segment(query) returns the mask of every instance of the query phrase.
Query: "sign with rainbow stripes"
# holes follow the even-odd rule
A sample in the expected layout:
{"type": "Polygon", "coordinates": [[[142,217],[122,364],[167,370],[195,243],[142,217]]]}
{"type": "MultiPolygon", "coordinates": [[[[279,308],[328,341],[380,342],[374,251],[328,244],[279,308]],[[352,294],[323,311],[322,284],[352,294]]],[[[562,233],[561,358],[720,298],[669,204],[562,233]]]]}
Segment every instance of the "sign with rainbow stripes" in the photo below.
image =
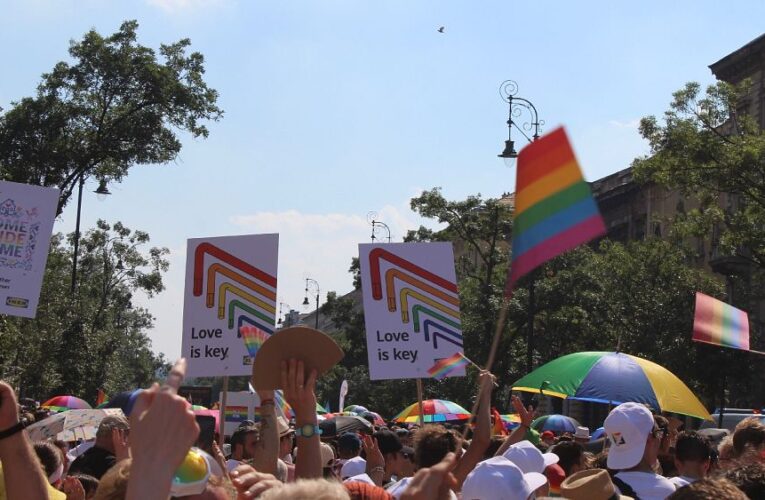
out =
{"type": "Polygon", "coordinates": [[[749,350],[749,321],[747,313],[715,298],[706,295],[697,291],[695,299],[695,313],[692,339],[697,342],[707,343],[736,349],[749,350]]]}
{"type": "MultiPolygon", "coordinates": [[[[359,244],[360,264],[370,377],[374,380],[430,377],[428,370],[437,361],[463,352],[463,338],[460,320],[459,297],[456,282],[452,244],[444,242],[425,243],[359,244]]],[[[465,376],[464,366],[449,372],[449,376],[465,376]]]]}
{"type": "Polygon", "coordinates": [[[265,234],[192,239],[188,240],[187,252],[186,285],[183,318],[182,355],[188,359],[187,375],[194,377],[203,376],[251,375],[253,356],[263,339],[273,333],[275,328],[277,282],[278,234],[265,234]],[[242,338],[242,327],[252,327],[246,330],[247,338],[242,338]]]}

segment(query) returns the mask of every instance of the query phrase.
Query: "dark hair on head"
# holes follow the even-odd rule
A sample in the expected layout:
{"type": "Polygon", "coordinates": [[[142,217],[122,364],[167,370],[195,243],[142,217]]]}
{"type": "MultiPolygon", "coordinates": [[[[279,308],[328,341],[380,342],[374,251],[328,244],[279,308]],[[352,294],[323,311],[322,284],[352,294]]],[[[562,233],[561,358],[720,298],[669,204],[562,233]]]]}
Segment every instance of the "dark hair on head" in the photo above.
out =
{"type": "Polygon", "coordinates": [[[507,436],[494,435],[496,436],[492,436],[488,447],[484,453],[484,459],[488,459],[494,457],[496,453],[501,446],[504,442],[507,436]]]}
{"type": "Polygon", "coordinates": [[[33,443],[34,450],[45,472],[46,477],[53,475],[62,464],[62,459],[60,450],[51,443],[47,441],[41,441],[33,443]]]}
{"type": "Polygon", "coordinates": [[[415,438],[414,447],[415,453],[414,462],[417,469],[433,466],[441,461],[448,453],[457,451],[460,440],[454,432],[445,428],[444,426],[435,424],[423,427],[418,430],[415,438]]]}
{"type": "Polygon", "coordinates": [[[750,499],[760,499],[765,498],[765,466],[758,462],[754,462],[746,465],[728,470],[723,476],[730,481],[747,495],[750,499]]]}
{"type": "Polygon", "coordinates": [[[759,448],[765,441],[765,424],[763,424],[759,417],[748,417],[737,424],[733,434],[733,447],[736,455],[742,454],[748,446],[759,448]]]}
{"type": "Polygon", "coordinates": [[[92,476],[85,474],[76,474],[71,477],[76,478],[81,484],[85,490],[86,498],[90,498],[91,495],[95,494],[99,484],[99,480],[92,476]]]}
{"type": "Polygon", "coordinates": [[[748,500],[747,496],[730,481],[724,478],[714,479],[708,478],[696,481],[675,491],[667,500],[717,500],[721,499],[730,500],[748,500]]]}
{"type": "Polygon", "coordinates": [[[584,456],[584,447],[579,443],[572,441],[563,441],[554,446],[551,451],[560,458],[558,464],[564,471],[566,476],[571,475],[571,469],[576,465],[581,464],[584,456]]]}
{"type": "Polygon", "coordinates": [[[244,444],[246,437],[251,434],[256,434],[256,440],[259,440],[259,434],[260,430],[259,425],[255,424],[251,425],[240,427],[235,431],[231,437],[231,441],[230,441],[232,453],[236,446],[237,445],[245,446],[244,444]]]}
{"type": "Polygon", "coordinates": [[[708,439],[704,436],[695,431],[682,431],[677,438],[675,448],[675,458],[681,462],[692,461],[698,462],[711,459],[713,451],[708,439]]]}

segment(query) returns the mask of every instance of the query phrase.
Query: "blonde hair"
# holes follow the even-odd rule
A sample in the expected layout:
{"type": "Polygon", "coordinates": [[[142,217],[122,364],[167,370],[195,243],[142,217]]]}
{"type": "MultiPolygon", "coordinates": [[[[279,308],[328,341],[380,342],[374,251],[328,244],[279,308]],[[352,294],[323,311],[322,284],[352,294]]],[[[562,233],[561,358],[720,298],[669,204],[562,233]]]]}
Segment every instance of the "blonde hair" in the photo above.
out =
{"type": "Polygon", "coordinates": [[[308,480],[302,479],[292,483],[288,483],[281,487],[273,488],[263,493],[259,498],[262,500],[273,500],[296,499],[310,498],[312,500],[350,500],[350,497],[346,490],[341,483],[328,481],[324,479],[314,479],[308,480]]]}
{"type": "Polygon", "coordinates": [[[119,462],[109,469],[100,480],[93,500],[123,500],[126,494],[128,482],[130,477],[131,459],[126,459],[119,462]]]}

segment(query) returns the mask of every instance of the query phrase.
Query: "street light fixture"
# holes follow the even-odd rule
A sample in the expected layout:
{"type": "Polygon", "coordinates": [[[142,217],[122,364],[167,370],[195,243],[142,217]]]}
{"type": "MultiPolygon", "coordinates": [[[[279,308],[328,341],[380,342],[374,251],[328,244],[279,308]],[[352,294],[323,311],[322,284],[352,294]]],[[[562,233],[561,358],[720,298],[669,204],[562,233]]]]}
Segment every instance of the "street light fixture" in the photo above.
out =
{"type": "Polygon", "coordinates": [[[517,83],[511,80],[506,80],[500,86],[499,90],[502,100],[508,104],[508,140],[505,141],[505,146],[502,152],[497,156],[504,159],[506,166],[510,167],[514,166],[518,155],[512,137],[512,131],[514,126],[529,142],[536,141],[539,137],[540,127],[544,125],[544,120],[539,120],[536,108],[529,100],[516,96],[518,89],[517,83]],[[523,123],[522,128],[518,123],[514,118],[520,118],[525,110],[529,115],[532,121],[523,123]],[[533,129],[533,134],[530,138],[526,132],[531,132],[533,129]]]}
{"type": "Polygon", "coordinates": [[[376,212],[368,212],[367,217],[368,222],[372,225],[372,230],[371,239],[373,244],[377,238],[377,233],[380,228],[384,229],[387,233],[387,242],[390,243],[391,241],[391,234],[389,226],[383,222],[375,219],[379,216],[376,212]]]}
{"type": "MultiPolygon", "coordinates": [[[[287,312],[291,311],[291,307],[290,305],[280,301],[279,306],[279,318],[277,322],[278,325],[280,326],[284,323],[283,318],[283,310],[286,305],[287,312]]],[[[288,324],[284,326],[291,326],[288,324]]]]}
{"type": "MultiPolygon", "coordinates": [[[[503,152],[497,156],[503,158],[506,166],[513,167],[518,156],[512,137],[513,127],[524,136],[529,143],[539,139],[540,127],[544,125],[544,121],[539,119],[537,110],[531,101],[521,97],[517,97],[518,87],[516,81],[506,80],[500,85],[499,92],[502,100],[508,104],[508,135],[503,152]],[[520,118],[524,111],[529,115],[531,121],[524,122],[521,128],[516,120],[520,118]],[[534,131],[531,137],[526,133],[534,131]]],[[[528,303],[527,334],[527,356],[526,363],[527,373],[531,372],[533,366],[535,301],[535,288],[536,274],[531,274],[529,278],[528,291],[529,296],[528,303]]]]}
{"type": "Polygon", "coordinates": [[[315,280],[311,278],[306,278],[305,297],[303,303],[304,307],[309,305],[308,292],[309,294],[309,284],[311,287],[315,287],[316,291],[315,302],[316,300],[316,306],[315,327],[318,331],[319,325],[319,310],[320,288],[319,283],[315,280]]]}
{"type": "MultiPolygon", "coordinates": [[[[71,285],[71,292],[74,293],[76,289],[77,277],[78,254],[80,235],[80,228],[82,201],[82,196],[85,179],[85,171],[79,174],[78,189],[78,197],[76,219],[75,236],[73,244],[73,261],[71,285]]],[[[111,194],[108,189],[105,179],[100,179],[98,188],[94,191],[100,201],[103,201],[107,196],[111,194]]]]}

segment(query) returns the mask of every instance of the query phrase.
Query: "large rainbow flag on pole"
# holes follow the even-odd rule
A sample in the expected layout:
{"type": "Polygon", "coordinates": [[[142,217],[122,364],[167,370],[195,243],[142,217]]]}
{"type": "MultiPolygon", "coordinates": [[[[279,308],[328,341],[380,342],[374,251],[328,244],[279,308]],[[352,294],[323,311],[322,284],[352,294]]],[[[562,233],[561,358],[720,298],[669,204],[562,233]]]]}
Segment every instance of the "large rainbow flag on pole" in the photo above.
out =
{"type": "Polygon", "coordinates": [[[697,291],[695,301],[695,312],[692,341],[745,350],[750,350],[749,343],[749,321],[747,313],[719,300],[697,291]]]}
{"type": "Polygon", "coordinates": [[[584,179],[565,131],[562,126],[522,149],[518,155],[514,221],[512,241],[512,259],[505,291],[505,296],[510,296],[514,285],[521,277],[545,262],[607,232],[603,220],[593,199],[589,185],[584,179]]]}

